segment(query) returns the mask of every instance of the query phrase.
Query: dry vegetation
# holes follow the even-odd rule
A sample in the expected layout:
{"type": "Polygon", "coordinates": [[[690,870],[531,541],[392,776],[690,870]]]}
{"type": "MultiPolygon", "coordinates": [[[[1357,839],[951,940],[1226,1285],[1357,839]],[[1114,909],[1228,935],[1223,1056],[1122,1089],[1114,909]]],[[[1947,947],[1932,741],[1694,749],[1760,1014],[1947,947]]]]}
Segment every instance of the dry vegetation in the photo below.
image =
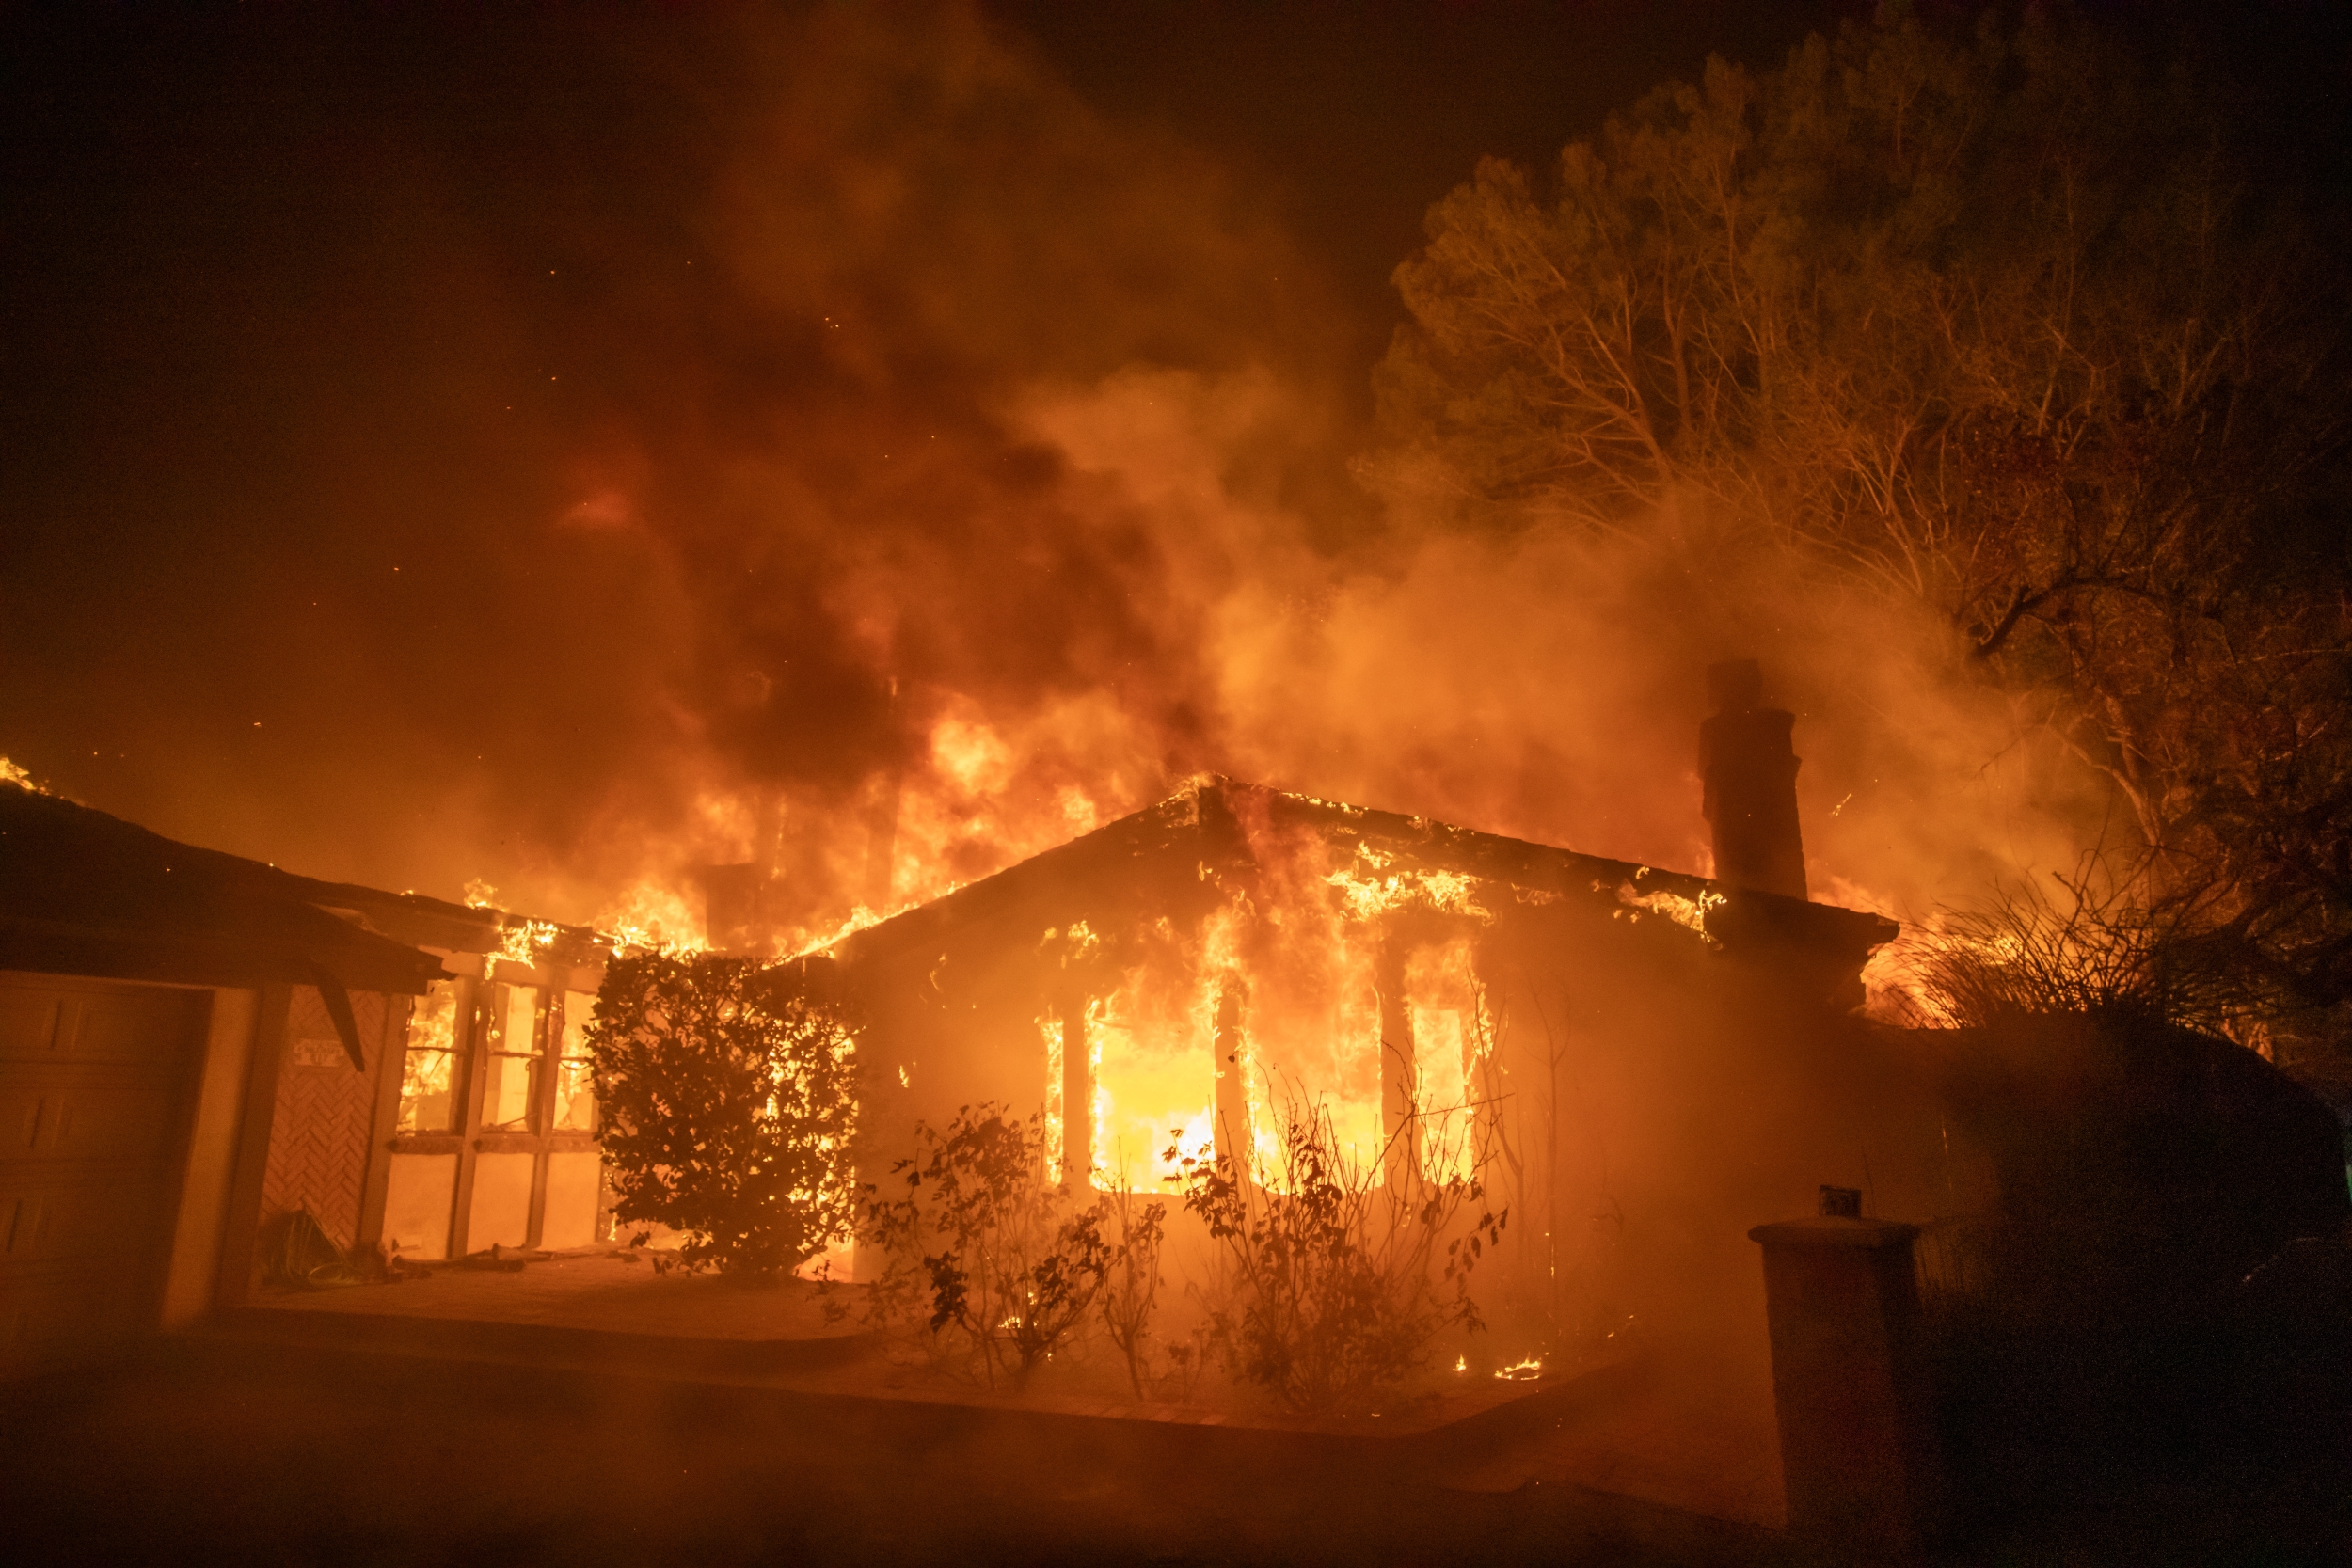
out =
{"type": "Polygon", "coordinates": [[[877,1322],[916,1328],[930,1351],[977,1367],[991,1382],[1007,1375],[1017,1388],[1086,1327],[1112,1269],[1112,1250],[1102,1238],[1102,1207],[1079,1207],[1066,1190],[1045,1179],[1046,1139],[1041,1115],[1019,1120],[993,1102],[965,1107],[944,1132],[917,1123],[918,1155],[895,1166],[896,1193],[868,1201],[859,1237],[888,1259],[868,1303],[877,1322]]]}
{"type": "Polygon", "coordinates": [[[1295,1410],[1317,1411],[1361,1403],[1397,1386],[1425,1364],[1431,1343],[1449,1328],[1479,1329],[1483,1323],[1467,1284],[1486,1246],[1499,1240],[1508,1216],[1481,1210],[1486,1189],[1474,1178],[1434,1180],[1404,1162],[1390,1163],[1391,1180],[1375,1180],[1375,1166],[1348,1158],[1327,1111],[1293,1102],[1285,1115],[1279,1158],[1255,1170],[1207,1150],[1183,1159],[1184,1207],[1205,1222],[1216,1249],[1216,1268],[1202,1289],[1209,1311],[1207,1341],[1232,1373],[1295,1410]]]}
{"type": "Polygon", "coordinates": [[[1368,1408],[1403,1388],[1429,1364],[1431,1345],[1446,1331],[1481,1325],[1468,1280],[1482,1253],[1501,1237],[1506,1216],[1480,1211],[1485,1190],[1476,1180],[1414,1179],[1393,1189],[1343,1153],[1328,1117],[1302,1106],[1289,1117],[1279,1162],[1248,1173],[1204,1150],[1182,1161],[1181,1208],[1200,1222],[1209,1243],[1207,1268],[1183,1280],[1198,1325],[1171,1334],[1161,1319],[1170,1203],[1127,1192],[1080,1195],[1047,1179],[1042,1124],[988,1104],[965,1108],[946,1130],[919,1128],[920,1154],[895,1170],[890,1194],[868,1201],[859,1237],[888,1259],[865,1302],[867,1319],[917,1345],[937,1364],[1020,1388],[1057,1355],[1086,1356],[1099,1337],[1115,1354],[1136,1398],[1190,1399],[1212,1368],[1232,1385],[1301,1414],[1368,1408]]]}

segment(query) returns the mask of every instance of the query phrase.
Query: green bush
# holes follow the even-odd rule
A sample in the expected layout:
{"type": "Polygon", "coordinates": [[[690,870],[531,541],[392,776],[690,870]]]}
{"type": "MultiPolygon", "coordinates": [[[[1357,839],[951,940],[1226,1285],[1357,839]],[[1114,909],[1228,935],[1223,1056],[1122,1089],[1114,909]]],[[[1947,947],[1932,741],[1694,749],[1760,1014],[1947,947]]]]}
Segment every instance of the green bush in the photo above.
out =
{"type": "Polygon", "coordinates": [[[686,1234],[679,1259],[685,1267],[759,1276],[790,1270],[849,1236],[856,1210],[851,1150],[857,1116],[854,1032],[811,983],[809,967],[735,958],[651,954],[618,958],[610,965],[587,1038],[594,1055],[602,1148],[617,1196],[613,1212],[624,1225],[660,1224],[686,1234]]]}

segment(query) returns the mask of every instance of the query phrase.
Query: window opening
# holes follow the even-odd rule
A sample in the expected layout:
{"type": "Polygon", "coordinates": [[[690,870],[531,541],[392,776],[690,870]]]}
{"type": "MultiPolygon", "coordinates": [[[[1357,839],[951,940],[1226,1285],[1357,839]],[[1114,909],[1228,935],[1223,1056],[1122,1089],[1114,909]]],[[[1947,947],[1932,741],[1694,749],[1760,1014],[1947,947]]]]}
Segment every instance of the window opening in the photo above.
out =
{"type": "Polygon", "coordinates": [[[1086,1022],[1093,1067],[1092,1171],[1097,1190],[1168,1194],[1183,1168],[1165,1157],[1172,1146],[1188,1157],[1212,1143],[1216,1073],[1211,1028],[1215,1015],[1198,1007],[1200,987],[1182,984],[1190,977],[1181,971],[1166,981],[1148,969],[1137,969],[1115,995],[1090,1004],[1086,1022]]]}
{"type": "Polygon", "coordinates": [[[491,1006],[487,1058],[485,1064],[482,1123],[486,1130],[528,1130],[540,1067],[537,1032],[538,990],[532,987],[507,986],[500,988],[491,1006]]]}
{"type": "Polygon", "coordinates": [[[446,1132],[454,1129],[457,1000],[455,981],[437,981],[413,1003],[405,1033],[397,1131],[417,1133],[446,1132]]]}
{"type": "Polygon", "coordinates": [[[1409,957],[1405,973],[1405,996],[1409,1017],[1421,1150],[1425,1172],[1432,1180],[1470,1180],[1475,1173],[1475,1101],[1477,1066],[1487,1044],[1472,945],[1467,939],[1417,947],[1409,957]]]}
{"type": "Polygon", "coordinates": [[[565,992],[556,1075],[553,1127],[556,1131],[589,1132],[595,1131],[595,1105],[593,1062],[585,1038],[596,999],[592,993],[565,992]]]}

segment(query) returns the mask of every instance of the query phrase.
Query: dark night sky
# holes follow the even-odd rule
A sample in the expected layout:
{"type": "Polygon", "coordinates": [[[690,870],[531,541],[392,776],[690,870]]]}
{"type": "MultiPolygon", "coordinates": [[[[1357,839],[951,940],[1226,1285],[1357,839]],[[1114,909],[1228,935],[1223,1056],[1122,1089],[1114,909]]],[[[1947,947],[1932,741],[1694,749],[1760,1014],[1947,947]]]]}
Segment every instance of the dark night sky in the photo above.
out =
{"type": "Polygon", "coordinates": [[[1133,365],[1271,369],[1307,412],[1226,470],[1304,515],[1315,548],[1343,550],[1363,509],[1342,477],[1396,309],[1386,277],[1418,240],[1422,212],[1489,152],[1538,164],[1650,87],[1719,53],[1763,65],[1852,5],[1010,2],[979,14],[839,7],[803,13],[532,7],[10,8],[0,14],[8,81],[1,150],[0,752],[68,793],[174,834],[330,874],[447,893],[474,866],[562,902],[567,855],[690,816],[711,768],[843,797],[935,714],[889,705],[883,670],[998,713],[1099,688],[1148,719],[1170,769],[1220,760],[1171,631],[1144,610],[1165,534],[1077,483],[1007,420],[1008,387],[1095,381],[1133,365]],[[907,616],[908,585],[926,582],[944,607],[907,616]]]}
{"type": "Polygon", "coordinates": [[[1708,54],[1770,65],[1808,32],[1868,9],[1856,4],[1725,4],[1719,0],[1534,0],[1499,3],[1252,5],[1236,0],[1150,0],[1115,7],[1050,0],[987,8],[1038,46],[1092,104],[1160,122],[1271,190],[1284,218],[1335,272],[1377,349],[1395,312],[1387,277],[1421,238],[1422,212],[1487,154],[1540,165],[1654,84],[1694,72],[1708,54]]]}

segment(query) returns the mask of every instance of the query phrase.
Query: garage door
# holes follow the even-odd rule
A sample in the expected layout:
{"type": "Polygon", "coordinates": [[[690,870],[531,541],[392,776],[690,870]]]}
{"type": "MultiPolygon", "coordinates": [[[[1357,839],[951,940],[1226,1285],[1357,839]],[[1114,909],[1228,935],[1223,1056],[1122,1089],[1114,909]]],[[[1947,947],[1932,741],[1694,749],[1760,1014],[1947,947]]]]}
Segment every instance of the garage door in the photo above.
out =
{"type": "Polygon", "coordinates": [[[0,974],[0,1376],[87,1360],[154,1325],[167,1250],[189,1093],[208,1016],[209,991],[0,974]]]}

